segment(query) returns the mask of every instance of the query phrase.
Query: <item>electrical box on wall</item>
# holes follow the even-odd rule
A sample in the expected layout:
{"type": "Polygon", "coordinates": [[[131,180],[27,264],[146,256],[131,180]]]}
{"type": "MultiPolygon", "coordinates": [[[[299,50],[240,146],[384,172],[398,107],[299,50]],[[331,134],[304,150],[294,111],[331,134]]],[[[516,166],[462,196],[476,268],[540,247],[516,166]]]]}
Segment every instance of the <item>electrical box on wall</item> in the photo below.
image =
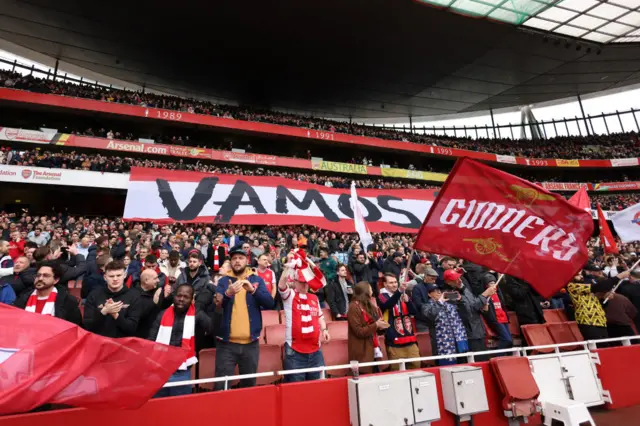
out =
{"type": "Polygon", "coordinates": [[[351,426],[383,426],[394,425],[427,426],[432,422],[440,419],[436,381],[434,374],[422,372],[411,372],[361,378],[358,380],[350,379],[348,383],[350,422],[351,426]]]}
{"type": "Polygon", "coordinates": [[[449,367],[440,369],[443,396],[445,409],[450,412],[459,416],[466,416],[488,411],[488,403],[482,369],[478,367],[465,367],[449,367]]]}

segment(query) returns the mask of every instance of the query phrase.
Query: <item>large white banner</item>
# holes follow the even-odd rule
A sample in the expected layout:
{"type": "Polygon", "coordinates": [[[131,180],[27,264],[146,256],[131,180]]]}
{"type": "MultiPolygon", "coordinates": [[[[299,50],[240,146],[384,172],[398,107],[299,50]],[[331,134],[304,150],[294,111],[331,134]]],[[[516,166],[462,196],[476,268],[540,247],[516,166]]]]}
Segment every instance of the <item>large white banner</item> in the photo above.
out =
{"type": "MultiPolygon", "coordinates": [[[[262,225],[312,225],[338,232],[354,232],[354,213],[351,206],[351,195],[349,189],[338,189],[285,178],[230,175],[137,168],[133,167],[125,206],[124,219],[134,221],[152,221],[158,223],[181,222],[262,225]]],[[[362,216],[372,232],[417,232],[421,225],[435,197],[435,190],[389,190],[363,189],[358,192],[358,199],[363,207],[362,216]]]]}

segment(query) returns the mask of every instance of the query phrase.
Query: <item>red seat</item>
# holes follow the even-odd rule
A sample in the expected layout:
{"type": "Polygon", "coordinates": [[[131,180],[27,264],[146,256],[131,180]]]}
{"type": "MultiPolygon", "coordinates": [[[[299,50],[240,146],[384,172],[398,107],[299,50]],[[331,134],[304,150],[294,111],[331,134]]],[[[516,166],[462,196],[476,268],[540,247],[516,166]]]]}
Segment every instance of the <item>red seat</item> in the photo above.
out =
{"type": "MultiPolygon", "coordinates": [[[[216,348],[212,348],[210,349],[204,349],[200,350],[198,358],[198,379],[215,378],[216,348]]],[[[205,390],[214,390],[214,383],[212,382],[198,385],[199,388],[205,390]]],[[[235,380],[227,385],[230,387],[238,383],[240,380],[235,380]]],[[[236,365],[234,375],[239,375],[238,368],[236,365]]]]}
{"type": "MultiPolygon", "coordinates": [[[[348,355],[348,340],[334,340],[333,336],[331,341],[322,345],[322,351],[325,363],[326,366],[345,365],[350,363],[348,355]]],[[[349,367],[344,369],[326,371],[327,377],[339,377],[346,376],[350,371],[349,367]]]]}
{"type": "Polygon", "coordinates": [[[284,310],[280,310],[279,312],[279,316],[280,324],[284,324],[286,323],[285,316],[285,312],[284,310]]]}
{"type": "Polygon", "coordinates": [[[328,330],[332,340],[344,340],[348,339],[348,322],[344,321],[339,321],[337,322],[332,322],[327,324],[328,330]]]}
{"type": "Polygon", "coordinates": [[[580,342],[585,341],[585,340],[578,326],[577,322],[573,321],[568,321],[567,323],[573,334],[575,339],[575,341],[580,342]]]}
{"type": "Polygon", "coordinates": [[[522,334],[516,312],[512,311],[507,312],[509,320],[509,329],[513,339],[514,346],[520,346],[522,343],[522,334]]]}
{"type": "Polygon", "coordinates": [[[81,288],[79,287],[74,287],[72,288],[68,288],[68,290],[69,294],[73,296],[79,301],[81,301],[81,288]]]}
{"type": "Polygon", "coordinates": [[[552,323],[567,322],[568,320],[566,314],[563,309],[544,309],[543,312],[544,318],[546,323],[552,323]]]}
{"type": "MultiPolygon", "coordinates": [[[[559,344],[564,343],[570,343],[578,341],[575,336],[568,322],[564,322],[562,323],[550,323],[546,324],[548,331],[555,343],[559,344]]],[[[580,347],[577,345],[573,345],[569,346],[564,346],[560,347],[560,351],[572,351],[577,349],[580,347]]]]}
{"type": "Polygon", "coordinates": [[[525,357],[499,357],[491,359],[490,362],[501,390],[504,395],[503,401],[503,407],[508,417],[528,417],[537,413],[539,405],[537,399],[540,393],[539,389],[532,374],[528,359],[525,357]]]}
{"type": "Polygon", "coordinates": [[[286,326],[283,324],[274,324],[276,325],[271,325],[264,328],[265,343],[269,345],[274,345],[283,346],[285,342],[285,330],[286,326]]]}
{"type": "Polygon", "coordinates": [[[497,345],[497,341],[499,340],[499,336],[495,332],[489,325],[486,321],[483,315],[481,318],[485,331],[485,341],[487,348],[492,349],[490,348],[495,348],[497,345]]]}
{"type": "Polygon", "coordinates": [[[69,280],[67,283],[69,289],[75,288],[76,286],[76,281],[74,280],[69,280]]]}
{"type": "MultiPolygon", "coordinates": [[[[429,332],[420,332],[416,334],[416,335],[419,352],[421,357],[428,357],[433,356],[431,340],[429,332]]],[[[422,361],[422,366],[431,366],[435,365],[435,361],[422,361]]]]}
{"type": "MultiPolygon", "coordinates": [[[[532,324],[521,326],[522,331],[525,338],[529,346],[536,346],[551,345],[555,344],[545,324],[532,324]]],[[[542,349],[536,349],[533,353],[550,353],[554,352],[554,348],[546,348],[542,349]]]]}
{"type": "MultiPolygon", "coordinates": [[[[282,352],[281,346],[277,345],[266,344],[260,347],[260,351],[258,367],[257,373],[268,372],[275,372],[283,369],[282,352]]],[[[272,384],[278,382],[282,377],[278,375],[274,375],[274,376],[258,378],[256,380],[257,385],[272,384]]]]}
{"type": "Polygon", "coordinates": [[[263,311],[262,312],[262,324],[263,328],[268,326],[270,325],[281,324],[280,319],[280,317],[278,311],[272,310],[265,310],[263,311]]]}

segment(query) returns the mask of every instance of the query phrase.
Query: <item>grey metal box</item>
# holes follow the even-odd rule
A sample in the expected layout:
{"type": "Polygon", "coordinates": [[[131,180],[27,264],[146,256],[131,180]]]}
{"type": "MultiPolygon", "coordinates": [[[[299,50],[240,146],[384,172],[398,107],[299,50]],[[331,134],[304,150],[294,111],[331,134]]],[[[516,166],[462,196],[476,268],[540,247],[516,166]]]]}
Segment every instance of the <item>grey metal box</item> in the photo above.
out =
{"type": "Polygon", "coordinates": [[[357,380],[349,379],[348,384],[348,389],[350,416],[350,425],[357,426],[424,425],[431,421],[439,420],[438,392],[434,374],[418,371],[366,377],[357,380]]]}
{"type": "Polygon", "coordinates": [[[413,404],[415,424],[418,425],[423,423],[436,421],[440,419],[440,413],[438,399],[438,393],[435,375],[431,373],[421,372],[412,373],[409,379],[411,389],[413,404]]]}
{"type": "Polygon", "coordinates": [[[364,377],[357,380],[349,379],[348,388],[350,415],[350,425],[355,426],[381,426],[413,424],[413,408],[408,378],[406,374],[387,374],[378,376],[364,377]]]}
{"type": "Polygon", "coordinates": [[[482,371],[481,367],[464,366],[459,367],[449,367],[440,369],[443,396],[445,409],[459,416],[469,415],[488,411],[488,404],[482,371]]]}

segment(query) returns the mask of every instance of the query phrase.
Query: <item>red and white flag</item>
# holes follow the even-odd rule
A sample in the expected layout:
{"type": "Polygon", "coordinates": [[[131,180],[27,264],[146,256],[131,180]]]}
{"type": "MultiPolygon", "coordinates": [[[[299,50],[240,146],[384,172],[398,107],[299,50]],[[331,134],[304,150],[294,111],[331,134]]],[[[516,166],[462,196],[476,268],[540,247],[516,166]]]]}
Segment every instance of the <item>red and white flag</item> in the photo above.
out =
{"type": "Polygon", "coordinates": [[[430,210],[414,245],[415,249],[463,258],[492,269],[527,281],[544,297],[550,297],[570,281],[588,259],[586,244],[593,231],[593,220],[588,212],[571,204],[562,197],[525,180],[467,158],[458,160],[430,210]]]}
{"type": "Polygon", "coordinates": [[[588,212],[591,212],[591,202],[588,195],[586,185],[582,185],[580,188],[568,201],[572,204],[588,212]]]}
{"type": "Polygon", "coordinates": [[[619,252],[617,245],[610,229],[607,223],[607,221],[599,203],[597,205],[598,224],[600,233],[600,239],[603,247],[606,254],[618,254],[619,252]]]}
{"type": "Polygon", "coordinates": [[[138,408],[151,398],[184,361],[188,352],[183,349],[136,338],[111,339],[88,332],[76,325],[52,316],[35,314],[0,303],[0,396],[0,415],[27,412],[46,403],[55,403],[95,409],[131,409],[138,408]]]}

